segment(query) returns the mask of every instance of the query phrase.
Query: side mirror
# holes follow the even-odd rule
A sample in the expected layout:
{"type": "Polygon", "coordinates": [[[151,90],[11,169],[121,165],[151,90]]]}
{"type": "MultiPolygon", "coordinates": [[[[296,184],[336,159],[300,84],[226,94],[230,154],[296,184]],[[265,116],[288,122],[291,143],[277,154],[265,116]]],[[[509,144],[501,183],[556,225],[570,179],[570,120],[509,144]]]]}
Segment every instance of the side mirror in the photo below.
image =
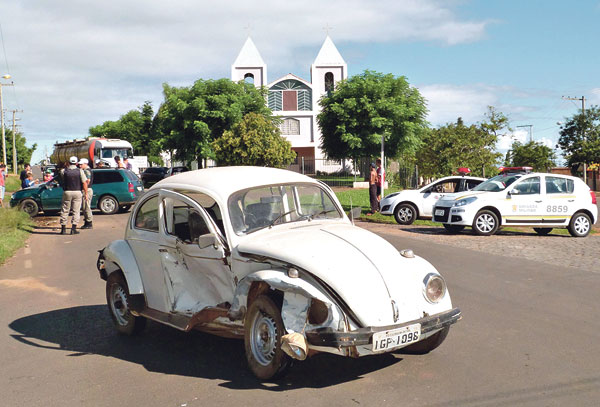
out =
{"type": "Polygon", "coordinates": [[[514,190],[509,191],[509,195],[519,195],[520,193],[521,192],[517,189],[512,189],[514,190]]]}
{"type": "Polygon", "coordinates": [[[350,212],[350,216],[352,223],[354,223],[354,219],[357,218],[359,218],[362,212],[362,208],[360,207],[354,207],[350,212]]]}
{"type": "Polygon", "coordinates": [[[219,246],[219,241],[216,235],[212,233],[211,233],[199,236],[198,240],[198,244],[199,248],[204,249],[212,245],[215,249],[219,246]]]}

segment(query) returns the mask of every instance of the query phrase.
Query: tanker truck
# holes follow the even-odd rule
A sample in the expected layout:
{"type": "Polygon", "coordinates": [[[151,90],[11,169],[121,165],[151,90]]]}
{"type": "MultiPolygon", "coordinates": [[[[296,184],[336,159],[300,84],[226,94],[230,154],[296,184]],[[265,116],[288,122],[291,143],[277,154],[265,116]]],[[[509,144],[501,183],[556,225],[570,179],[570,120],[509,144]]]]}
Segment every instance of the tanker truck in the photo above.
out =
{"type": "Polygon", "coordinates": [[[54,144],[54,151],[50,158],[52,163],[60,167],[69,162],[70,156],[75,156],[80,159],[84,158],[88,159],[90,167],[95,168],[100,161],[107,167],[117,167],[114,157],[119,156],[122,160],[124,157],[133,158],[133,152],[132,146],[128,141],[117,139],[93,138],[86,139],[78,139],[54,144]]]}

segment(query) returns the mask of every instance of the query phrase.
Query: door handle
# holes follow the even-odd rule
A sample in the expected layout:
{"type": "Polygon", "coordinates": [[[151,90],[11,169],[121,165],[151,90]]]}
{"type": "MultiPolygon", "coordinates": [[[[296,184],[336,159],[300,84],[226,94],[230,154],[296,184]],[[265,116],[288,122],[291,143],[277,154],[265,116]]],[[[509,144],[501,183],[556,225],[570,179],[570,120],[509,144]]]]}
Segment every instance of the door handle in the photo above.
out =
{"type": "Polygon", "coordinates": [[[567,201],[569,202],[574,202],[575,200],[574,199],[570,199],[570,200],[567,201]]]}
{"type": "Polygon", "coordinates": [[[543,202],[541,201],[543,200],[537,200],[534,202],[539,203],[543,202]]]}
{"type": "Polygon", "coordinates": [[[168,250],[163,248],[159,248],[158,251],[164,253],[168,252],[168,250]]]}

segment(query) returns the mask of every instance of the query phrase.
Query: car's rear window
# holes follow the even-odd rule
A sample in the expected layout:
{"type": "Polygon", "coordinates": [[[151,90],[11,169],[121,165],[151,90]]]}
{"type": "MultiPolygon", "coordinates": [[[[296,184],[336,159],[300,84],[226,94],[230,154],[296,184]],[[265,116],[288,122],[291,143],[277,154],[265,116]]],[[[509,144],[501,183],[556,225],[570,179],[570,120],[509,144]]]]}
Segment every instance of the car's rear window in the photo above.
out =
{"type": "Polygon", "coordinates": [[[94,184],[100,184],[116,182],[123,182],[123,177],[118,170],[113,170],[115,171],[110,170],[99,170],[94,172],[94,184]]]}
{"type": "Polygon", "coordinates": [[[139,179],[137,175],[130,170],[126,170],[124,171],[127,177],[130,181],[139,182],[139,179]]]}

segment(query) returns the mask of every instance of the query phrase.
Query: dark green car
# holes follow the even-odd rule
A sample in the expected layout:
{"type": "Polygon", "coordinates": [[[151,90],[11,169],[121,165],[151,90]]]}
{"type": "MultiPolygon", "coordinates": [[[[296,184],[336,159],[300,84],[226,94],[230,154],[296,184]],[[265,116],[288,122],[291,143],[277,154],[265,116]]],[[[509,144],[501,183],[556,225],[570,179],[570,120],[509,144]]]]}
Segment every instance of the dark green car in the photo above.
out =
{"type": "MultiPolygon", "coordinates": [[[[92,209],[98,209],[104,214],[113,214],[119,211],[125,212],[133,205],[144,190],[143,186],[139,178],[132,171],[124,169],[93,169],[93,197],[91,203],[92,209]]],[[[17,206],[31,216],[35,216],[42,210],[45,214],[60,211],[63,192],[63,188],[55,181],[51,181],[20,190],[12,194],[10,202],[11,207],[17,206]]]]}

